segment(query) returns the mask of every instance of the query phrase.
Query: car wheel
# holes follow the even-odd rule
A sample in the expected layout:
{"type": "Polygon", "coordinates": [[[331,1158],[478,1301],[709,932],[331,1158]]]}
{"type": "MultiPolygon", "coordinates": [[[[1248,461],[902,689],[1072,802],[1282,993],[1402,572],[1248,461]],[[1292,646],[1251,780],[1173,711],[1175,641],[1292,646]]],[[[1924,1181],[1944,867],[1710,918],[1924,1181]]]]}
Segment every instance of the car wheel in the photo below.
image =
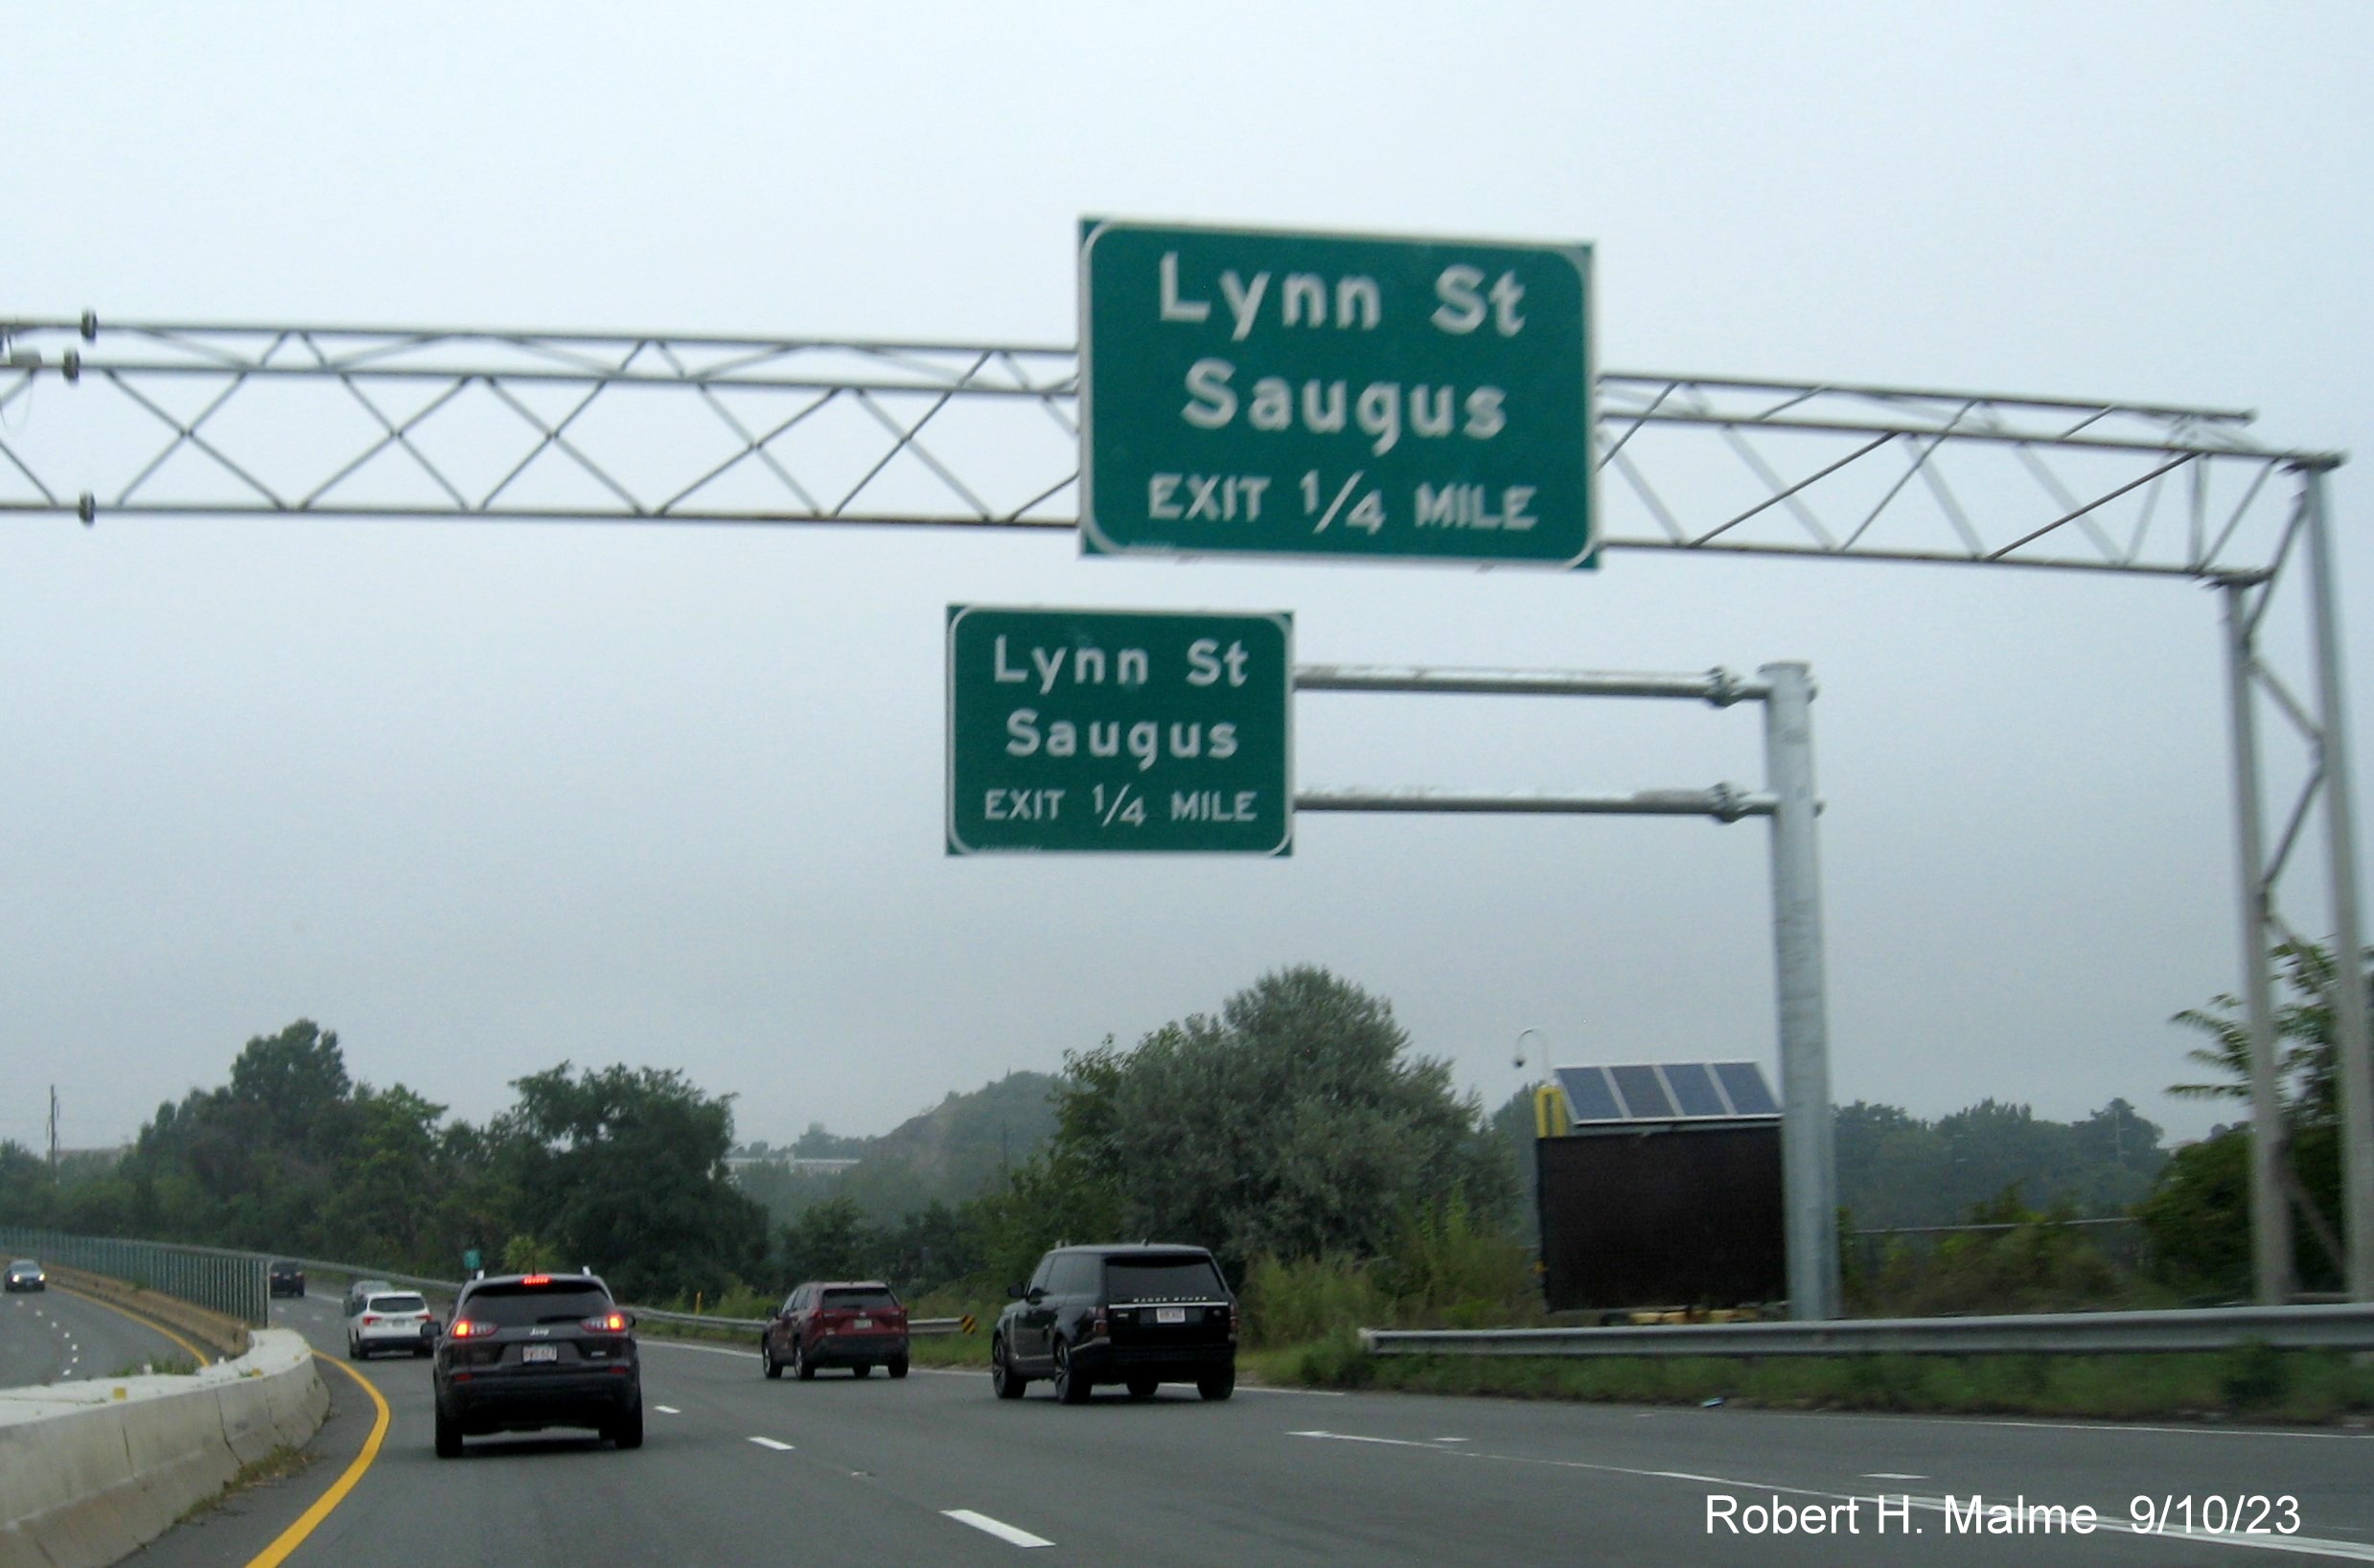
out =
{"type": "Polygon", "coordinates": [[[774,1358],[770,1341],[762,1335],[761,1348],[761,1358],[764,1376],[770,1379],[779,1379],[782,1374],[782,1368],[774,1358]]]}
{"type": "Polygon", "coordinates": [[[1159,1386],[1159,1380],[1151,1377],[1132,1377],[1126,1381],[1126,1388],[1131,1398],[1135,1400],[1143,1400],[1151,1398],[1155,1394],[1159,1386]]]}
{"type": "Polygon", "coordinates": [[[1235,1383],[1235,1371],[1233,1364],[1224,1369],[1208,1372],[1197,1378],[1197,1390],[1204,1400],[1216,1402],[1226,1400],[1232,1395],[1235,1383]]]}
{"type": "Polygon", "coordinates": [[[346,1355],[350,1361],[358,1361],[362,1359],[362,1352],[359,1344],[354,1337],[350,1336],[347,1342],[346,1355]]]}
{"type": "Polygon", "coordinates": [[[993,1338],[991,1349],[991,1377],[994,1394],[1001,1399],[1020,1399],[1025,1393],[1028,1380],[1014,1371],[1005,1343],[1002,1336],[993,1338]]]}
{"type": "Polygon", "coordinates": [[[1053,1384],[1059,1403],[1079,1404],[1088,1401],[1092,1386],[1087,1379],[1074,1373],[1069,1346],[1058,1340],[1055,1347],[1053,1384]]]}
{"type": "Polygon", "coordinates": [[[802,1380],[813,1380],[817,1370],[807,1355],[801,1341],[795,1337],[792,1349],[792,1368],[796,1377],[802,1380]]]}
{"type": "Polygon", "coordinates": [[[463,1449],[462,1435],[458,1421],[450,1418],[440,1405],[434,1412],[434,1443],[436,1456],[441,1460],[460,1457],[463,1449]]]}
{"type": "Polygon", "coordinates": [[[871,1363],[858,1363],[852,1369],[853,1376],[860,1379],[867,1377],[872,1370],[871,1363]]]}
{"type": "Polygon", "coordinates": [[[907,1357],[901,1356],[891,1360],[887,1364],[889,1376],[895,1379],[903,1379],[908,1375],[910,1365],[907,1357]]]}
{"type": "Polygon", "coordinates": [[[638,1401],[630,1411],[610,1425],[608,1434],[618,1450],[630,1450],[638,1448],[643,1444],[644,1433],[643,1410],[638,1401]]]}

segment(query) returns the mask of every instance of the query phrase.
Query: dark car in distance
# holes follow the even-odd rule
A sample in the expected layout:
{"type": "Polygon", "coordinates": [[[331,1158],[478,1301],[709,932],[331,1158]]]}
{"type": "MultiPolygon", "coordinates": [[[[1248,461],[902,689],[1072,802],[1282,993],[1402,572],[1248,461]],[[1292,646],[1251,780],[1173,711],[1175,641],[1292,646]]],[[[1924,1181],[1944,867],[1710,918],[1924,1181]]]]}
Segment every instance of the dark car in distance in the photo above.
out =
{"type": "Polygon", "coordinates": [[[1191,1381],[1205,1400],[1226,1400],[1234,1389],[1239,1310],[1210,1253],[1201,1247],[1141,1243],[1055,1248],[1042,1257],[1029,1282],[1008,1287],[1012,1300],[1000,1316],[991,1343],[992,1384],[999,1398],[1020,1398],[1031,1380],[1049,1378],[1064,1404],[1084,1403],[1096,1384],[1122,1384],[1134,1399],[1151,1398],[1163,1381],[1191,1381]]]}
{"type": "Polygon", "coordinates": [[[590,1275],[538,1275],[478,1279],[464,1285],[434,1353],[434,1444],[439,1459],[460,1457],[465,1437],[500,1432],[538,1431],[556,1426],[590,1428],[623,1450],[640,1447],[644,1437],[638,1354],[632,1316],[617,1305],[602,1280],[590,1275]]]}
{"type": "Polygon", "coordinates": [[[267,1274],[268,1296],[275,1298],[284,1296],[302,1297],[306,1294],[306,1274],[301,1262],[286,1259],[276,1259],[269,1262],[267,1274]]]}
{"type": "Polygon", "coordinates": [[[8,1264],[5,1279],[5,1290],[10,1293],[46,1291],[46,1274],[36,1260],[20,1257],[8,1264]]]}
{"type": "Polygon", "coordinates": [[[812,1379],[820,1367],[848,1367],[856,1377],[864,1377],[877,1365],[886,1367],[892,1378],[904,1378],[909,1371],[910,1342],[906,1309],[890,1287],[882,1281],[809,1281],[796,1286],[762,1331],[759,1345],[764,1376],[778,1379],[787,1368],[802,1380],[812,1379]]]}

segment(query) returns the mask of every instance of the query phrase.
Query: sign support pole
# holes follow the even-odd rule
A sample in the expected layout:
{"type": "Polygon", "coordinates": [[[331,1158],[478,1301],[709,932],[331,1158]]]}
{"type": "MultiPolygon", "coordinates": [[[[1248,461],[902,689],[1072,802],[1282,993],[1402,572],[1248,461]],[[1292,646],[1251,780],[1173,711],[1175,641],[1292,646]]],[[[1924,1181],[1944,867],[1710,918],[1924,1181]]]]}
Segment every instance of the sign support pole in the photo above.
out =
{"type": "Polygon", "coordinates": [[[2237,844],[2241,872],[2245,1022],[2249,1052],[2251,1117],[2250,1205],[2254,1299],[2262,1305],[2277,1305],[2289,1303],[2295,1285],[2290,1211],[2281,1176],[2289,1153],[2279,1088],[2270,965],[2270,890],[2265,859],[2259,759],[2253,686],[2256,658],[2253,616],[2247,584],[2228,579],[2223,586],[2233,748],[2237,844]]]}
{"type": "Polygon", "coordinates": [[[1764,704],[1767,790],[1777,798],[1771,832],[1772,884],[1783,1110],[1783,1145],[1786,1257],[1791,1318],[1804,1322],[1837,1318],[1840,1299],[1832,1121],[1827,1052],[1827,1026],[1810,717],[1812,683],[1806,664],[1786,662],[1763,665],[1758,672],[1770,686],[1764,704]]]}
{"type": "Polygon", "coordinates": [[[2321,740],[2319,759],[2325,804],[2333,930],[2335,982],[2331,999],[2339,1068],[2342,1189],[2346,1260],[2344,1285],[2352,1301],[2374,1301],[2374,1047],[2371,1043],[2360,918],[2354,812],[2336,581],[2325,492],[2326,465],[2306,466],[2303,476],[2310,566],[2308,582],[2316,653],[2321,740]]]}

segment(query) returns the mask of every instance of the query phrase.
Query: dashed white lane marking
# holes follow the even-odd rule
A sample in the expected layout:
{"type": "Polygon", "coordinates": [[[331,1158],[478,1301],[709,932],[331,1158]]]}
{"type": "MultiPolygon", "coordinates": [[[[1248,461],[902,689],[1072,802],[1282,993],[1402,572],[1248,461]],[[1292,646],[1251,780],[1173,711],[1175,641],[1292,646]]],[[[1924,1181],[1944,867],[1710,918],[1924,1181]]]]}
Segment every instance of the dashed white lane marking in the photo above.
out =
{"type": "MultiPolygon", "coordinates": [[[[1809,1497],[1829,1502],[1853,1502],[1853,1495],[1824,1489],[1677,1471],[1646,1469],[1603,1464],[1448,1449],[1418,1441],[1307,1430],[1287,1432],[1288,1436],[1425,1451],[1440,1455],[1642,1478],[1674,1480],[1736,1489],[1809,1497]]],[[[2374,1548],[2352,1542],[2299,1536],[2280,1537],[2201,1532],[2182,1536],[2187,1543],[2204,1543],[2374,1563],[2374,1548]]],[[[1947,1498],[1909,1494],[1903,1499],[1910,1508],[1931,1514],[1944,1512],[1948,1505],[1947,1498]]],[[[2155,1533],[2106,1515],[2095,1520],[2095,1529],[2105,1533],[2143,1535],[2155,1533]]]]}
{"type": "Polygon", "coordinates": [[[654,1408],[659,1413],[673,1416],[681,1414],[680,1409],[661,1404],[656,1404],[654,1408]]]}
{"type": "Polygon", "coordinates": [[[1472,1441],[1464,1437],[1440,1437],[1432,1441],[1441,1443],[1463,1443],[1472,1441]]]}
{"type": "Polygon", "coordinates": [[[1897,1472],[1870,1472],[1864,1474],[1859,1478],[1902,1481],[1925,1480],[1930,1478],[1925,1475],[1897,1472]]]}
{"type": "Polygon", "coordinates": [[[945,1516],[1023,1548],[1040,1548],[1053,1546],[1054,1542],[969,1509],[941,1510],[945,1516]]]}
{"type": "Polygon", "coordinates": [[[774,1451],[794,1451],[795,1445],[765,1437],[753,1436],[747,1440],[752,1443],[774,1451]]]}

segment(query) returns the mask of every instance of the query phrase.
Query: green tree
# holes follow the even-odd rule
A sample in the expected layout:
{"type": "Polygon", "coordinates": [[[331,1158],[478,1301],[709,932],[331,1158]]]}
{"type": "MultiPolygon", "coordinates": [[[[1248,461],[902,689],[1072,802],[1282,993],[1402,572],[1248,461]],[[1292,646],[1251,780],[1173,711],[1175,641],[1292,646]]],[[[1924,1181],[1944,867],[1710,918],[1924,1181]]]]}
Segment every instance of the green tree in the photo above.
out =
{"type": "Polygon", "coordinates": [[[765,1212],[734,1188],[723,1161],[732,1145],[731,1095],[706,1096],[673,1070],[610,1068],[574,1074],[567,1062],[514,1082],[519,1103],[499,1121],[503,1160],[527,1232],[558,1247],[574,1262],[594,1264],[625,1299],[657,1300],[701,1293],[715,1296],[735,1277],[753,1278],[764,1260],[765,1212]]]}
{"type": "Polygon", "coordinates": [[[878,1238],[870,1233],[856,1203],[844,1197],[834,1197],[812,1205],[781,1234],[784,1287],[809,1280],[843,1280],[865,1277],[870,1271],[868,1254],[878,1250],[878,1238]]]}
{"type": "MultiPolygon", "coordinates": [[[[1317,967],[1275,971],[1227,1002],[1217,1018],[1196,1015],[1155,1030],[1126,1052],[1111,1043],[1070,1056],[1057,1095],[1057,1130],[1048,1146],[1014,1177],[1012,1197],[1045,1201],[1037,1231],[1079,1223],[1070,1240],[1145,1236],[1210,1245],[1237,1275],[1254,1257],[1382,1256],[1413,1209],[1458,1192],[1470,1212],[1496,1227],[1506,1223],[1514,1190],[1508,1151],[1484,1123],[1480,1103],[1452,1090],[1448,1063],[1414,1054],[1388,1003],[1317,967]]],[[[1010,1225],[999,1234],[1010,1267],[1016,1233],[1010,1225]]]]}
{"type": "Polygon", "coordinates": [[[54,1225],[57,1210],[57,1187],[46,1161],[12,1140],[0,1141],[0,1225],[44,1229],[54,1225]]]}
{"type": "MultiPolygon", "coordinates": [[[[2281,993],[2274,1011],[2283,1147],[2277,1163],[2279,1179],[2309,1240],[2298,1257],[2301,1284],[2308,1289],[2335,1289],[2340,1278],[2339,1108],[2334,994],[2343,977],[2330,948],[2290,939],[2270,950],[2281,993]]],[[[2138,1209],[2157,1270],[2178,1285],[2205,1294],[2241,1296],[2249,1290],[2249,1125],[2231,1127],[2176,1153],[2152,1194],[2138,1209]]],[[[2249,1101],[2249,1043],[2239,998],[2221,993],[2204,1007],[2178,1012],[2173,1021],[2210,1037],[2211,1044],[2187,1051],[2186,1059],[2216,1075],[2170,1086],[2170,1092],[2187,1097],[2249,1101]]],[[[2374,948],[2362,955],[2356,982],[2374,992],[2374,948]]]]}

